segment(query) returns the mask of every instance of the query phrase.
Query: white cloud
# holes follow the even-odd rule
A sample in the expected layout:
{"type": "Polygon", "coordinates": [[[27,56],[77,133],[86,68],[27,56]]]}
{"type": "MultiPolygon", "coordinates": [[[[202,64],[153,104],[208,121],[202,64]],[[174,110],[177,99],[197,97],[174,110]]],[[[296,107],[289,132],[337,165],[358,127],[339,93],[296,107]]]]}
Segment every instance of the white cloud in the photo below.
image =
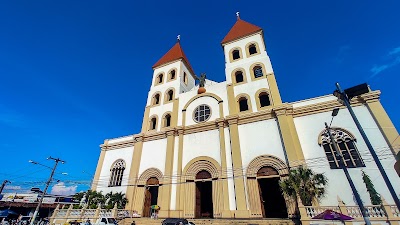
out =
{"type": "Polygon", "coordinates": [[[66,185],[62,182],[60,182],[58,183],[52,187],[51,192],[51,194],[58,195],[71,195],[76,193],[77,186],[64,186],[66,185]]]}
{"type": "Polygon", "coordinates": [[[374,65],[370,70],[370,72],[373,74],[369,77],[371,78],[375,77],[375,76],[384,71],[399,64],[400,64],[400,56],[397,54],[400,54],[400,47],[396,47],[398,48],[394,48],[387,54],[390,59],[390,62],[380,65],[374,65]]]}

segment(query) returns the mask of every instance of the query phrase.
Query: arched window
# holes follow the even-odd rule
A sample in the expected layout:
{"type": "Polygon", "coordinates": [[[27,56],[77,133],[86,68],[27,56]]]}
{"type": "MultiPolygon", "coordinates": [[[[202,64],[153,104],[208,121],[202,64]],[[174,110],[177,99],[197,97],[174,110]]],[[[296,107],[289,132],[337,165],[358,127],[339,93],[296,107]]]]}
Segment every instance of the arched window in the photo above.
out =
{"type": "Polygon", "coordinates": [[[174,80],[176,76],[176,71],[174,70],[173,69],[170,73],[170,80],[174,80]]]}
{"type": "Polygon", "coordinates": [[[148,130],[155,130],[157,125],[157,119],[158,118],[154,117],[152,119],[151,117],[150,124],[150,129],[148,130]]]}
{"type": "Polygon", "coordinates": [[[260,105],[260,107],[270,106],[270,101],[268,93],[264,92],[261,92],[258,97],[259,97],[260,105]]]}
{"type": "Polygon", "coordinates": [[[158,93],[154,95],[153,100],[153,105],[158,105],[160,102],[160,93],[159,95],[158,93]]]}
{"type": "Polygon", "coordinates": [[[164,117],[164,127],[170,127],[171,125],[171,116],[172,115],[168,114],[164,117]]]}
{"type": "Polygon", "coordinates": [[[173,96],[174,94],[173,90],[169,90],[167,94],[167,101],[172,101],[173,100],[173,96]]]}
{"type": "Polygon", "coordinates": [[[157,77],[157,84],[159,84],[163,83],[163,74],[159,74],[157,77]]]}
{"type": "MultiPolygon", "coordinates": [[[[344,130],[337,128],[331,128],[331,133],[337,144],[337,148],[341,151],[342,158],[345,166],[349,168],[362,167],[366,167],[356,147],[354,138],[344,130]]],[[[335,151],[327,130],[325,130],[321,137],[321,144],[323,147],[331,169],[340,169],[339,158],[339,153],[335,151]]]]}
{"type": "Polygon", "coordinates": [[[257,53],[257,49],[255,44],[251,44],[250,46],[249,44],[249,54],[252,55],[257,53]]]}
{"type": "Polygon", "coordinates": [[[243,72],[242,71],[239,71],[235,72],[235,75],[236,83],[240,83],[244,81],[243,72]]]}
{"type": "Polygon", "coordinates": [[[248,103],[248,99],[245,97],[240,97],[238,103],[239,101],[239,108],[240,112],[249,110],[248,103]]]}
{"type": "Polygon", "coordinates": [[[113,165],[110,170],[111,172],[110,180],[109,181],[109,187],[117,186],[121,186],[123,175],[125,168],[125,161],[121,159],[120,159],[113,163],[113,165]]]}
{"type": "Polygon", "coordinates": [[[235,60],[240,58],[240,51],[238,50],[233,50],[232,53],[232,59],[235,60]]]}
{"type": "Polygon", "coordinates": [[[263,71],[261,66],[255,66],[253,69],[255,79],[256,78],[263,77],[263,71]]]}

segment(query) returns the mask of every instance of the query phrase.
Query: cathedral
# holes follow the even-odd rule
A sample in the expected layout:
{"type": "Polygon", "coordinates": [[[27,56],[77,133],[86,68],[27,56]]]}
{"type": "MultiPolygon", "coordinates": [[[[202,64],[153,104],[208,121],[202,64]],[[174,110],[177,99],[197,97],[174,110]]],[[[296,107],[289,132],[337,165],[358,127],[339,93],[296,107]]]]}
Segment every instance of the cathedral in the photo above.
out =
{"type": "MultiPolygon", "coordinates": [[[[317,205],[337,205],[338,196],[345,204],[355,205],[352,193],[345,176],[338,163],[338,159],[323,123],[331,121],[333,108],[341,108],[333,122],[331,130],[343,155],[345,164],[365,205],[371,202],[361,175],[363,171],[371,177],[377,191],[388,202],[393,203],[391,196],[364,141],[348,111],[332,94],[291,102],[283,102],[275,77],[281,75],[274,73],[264,40],[262,28],[243,20],[238,16],[236,22],[221,42],[225,58],[225,82],[216,82],[206,79],[206,75],[196,76],[179,41],[153,65],[152,83],[149,91],[140,133],[121,137],[106,139],[102,145],[92,189],[104,192],[124,192],[129,201],[125,209],[135,211],[142,217],[149,217],[152,206],[159,205],[159,217],[204,218],[289,218],[294,212],[294,203],[281,193],[278,182],[288,176],[289,169],[303,165],[318,173],[323,173],[328,179],[327,194],[317,205]]],[[[380,90],[370,90],[350,102],[369,138],[397,193],[400,194],[399,184],[400,180],[393,167],[400,139],[396,139],[399,135],[380,102],[380,90]]]]}

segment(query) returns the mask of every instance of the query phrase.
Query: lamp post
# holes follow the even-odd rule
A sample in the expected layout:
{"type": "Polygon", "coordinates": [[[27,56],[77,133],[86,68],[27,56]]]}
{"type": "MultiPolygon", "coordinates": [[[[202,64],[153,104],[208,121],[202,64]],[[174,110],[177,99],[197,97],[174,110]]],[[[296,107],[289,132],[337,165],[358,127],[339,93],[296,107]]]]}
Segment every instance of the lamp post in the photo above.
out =
{"type": "MultiPolygon", "coordinates": [[[[340,167],[344,172],[352,191],[358,205],[363,216],[366,225],[371,225],[369,218],[358,192],[356,188],[348,171],[346,166],[343,161],[343,157],[341,151],[338,149],[336,141],[332,135],[330,125],[332,124],[328,125],[325,121],[325,127],[332,143],[335,153],[336,159],[338,160],[340,167]]],[[[332,117],[331,124],[333,120],[333,117],[337,115],[339,110],[338,109],[334,109],[332,113],[332,117]]]]}
{"type": "Polygon", "coordinates": [[[6,180],[4,180],[0,188],[0,194],[1,194],[4,188],[7,183],[12,183],[10,181],[6,180]]]}
{"type": "Polygon", "coordinates": [[[400,202],[388,177],[384,169],[369,140],[364,131],[353,110],[350,104],[350,98],[369,92],[368,84],[363,84],[347,89],[343,92],[338,82],[336,85],[336,89],[333,94],[346,106],[351,116],[368,148],[370,153],[372,156],[379,170],[394,201],[398,209],[400,210],[400,202]]]}
{"type": "MultiPolygon", "coordinates": [[[[59,162],[60,162],[63,164],[66,162],[58,158],[54,158],[50,156],[50,157],[47,158],[55,161],[55,164],[53,168],[52,167],[52,171],[48,180],[46,183],[46,186],[39,200],[39,202],[31,219],[30,225],[34,225],[34,222],[36,218],[45,195],[46,195],[47,190],[52,180],[54,173],[59,162]]],[[[31,160],[29,160],[29,162],[35,164],[40,164],[31,160]]]]}

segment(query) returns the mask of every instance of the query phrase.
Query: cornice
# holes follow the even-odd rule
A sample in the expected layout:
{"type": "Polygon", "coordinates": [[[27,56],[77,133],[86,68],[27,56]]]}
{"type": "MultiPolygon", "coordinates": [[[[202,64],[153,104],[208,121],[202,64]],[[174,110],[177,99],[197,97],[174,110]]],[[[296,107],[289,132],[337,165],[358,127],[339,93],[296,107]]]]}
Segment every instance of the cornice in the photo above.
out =
{"type": "Polygon", "coordinates": [[[273,111],[276,116],[287,115],[292,115],[293,113],[293,105],[288,103],[283,103],[283,104],[276,106],[274,106],[272,110],[273,110],[273,111]]]}
{"type": "Polygon", "coordinates": [[[359,98],[367,103],[379,101],[379,100],[381,93],[378,89],[377,91],[375,91],[369,92],[360,96],[359,98]]]}

